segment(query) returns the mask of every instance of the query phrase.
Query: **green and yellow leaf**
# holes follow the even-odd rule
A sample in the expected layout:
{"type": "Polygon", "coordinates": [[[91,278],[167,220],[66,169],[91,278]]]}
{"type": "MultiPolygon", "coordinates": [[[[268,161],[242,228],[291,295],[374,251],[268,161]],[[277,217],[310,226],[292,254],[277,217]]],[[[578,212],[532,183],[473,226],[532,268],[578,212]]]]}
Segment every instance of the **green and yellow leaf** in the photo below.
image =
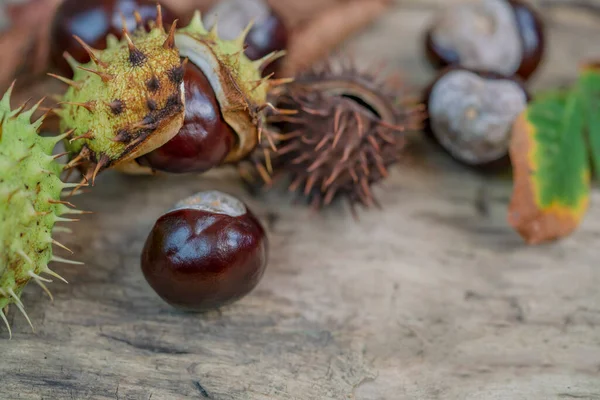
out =
{"type": "Polygon", "coordinates": [[[596,64],[585,65],[582,70],[577,87],[585,101],[585,115],[587,126],[588,142],[594,171],[596,176],[600,176],[600,65],[596,64]]]}
{"type": "Polygon", "coordinates": [[[510,152],[514,176],[514,188],[509,211],[509,222],[528,244],[536,244],[557,239],[570,234],[578,227],[589,205],[590,171],[586,142],[584,138],[585,118],[585,102],[579,90],[549,94],[534,100],[518,118],[513,128],[510,152]]]}

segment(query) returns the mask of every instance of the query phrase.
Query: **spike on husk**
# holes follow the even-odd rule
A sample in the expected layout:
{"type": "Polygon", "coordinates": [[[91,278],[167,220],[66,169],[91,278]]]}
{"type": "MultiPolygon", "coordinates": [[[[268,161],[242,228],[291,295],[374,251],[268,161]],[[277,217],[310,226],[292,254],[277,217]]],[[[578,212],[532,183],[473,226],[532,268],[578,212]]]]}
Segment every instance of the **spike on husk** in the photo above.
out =
{"type": "Polygon", "coordinates": [[[59,179],[64,167],[58,163],[52,153],[59,137],[43,137],[37,134],[42,121],[31,122],[32,113],[39,107],[40,101],[26,112],[20,108],[13,110],[10,105],[12,86],[0,100],[0,249],[0,316],[8,328],[9,335],[12,335],[5,312],[9,305],[14,304],[31,325],[30,319],[20,298],[23,290],[30,281],[34,280],[51,296],[50,292],[43,282],[50,282],[41,275],[48,272],[48,265],[54,258],[52,246],[67,247],[51,237],[56,222],[61,220],[60,216],[71,211],[72,204],[60,200],[61,194],[66,185],[59,179]]]}
{"type": "Polygon", "coordinates": [[[92,49],[79,38],[80,43],[91,56],[91,61],[81,66],[66,54],[74,71],[73,79],[68,81],[63,78],[57,77],[69,85],[61,101],[62,108],[59,112],[62,131],[73,130],[72,139],[65,142],[71,160],[77,159],[78,168],[87,176],[95,176],[103,170],[135,159],[161,146],[175,136],[183,124],[185,101],[183,83],[171,80],[172,71],[181,69],[182,65],[178,49],[162,47],[169,37],[162,27],[162,20],[150,23],[151,29],[147,32],[142,25],[132,32],[125,32],[121,41],[112,35],[107,36],[107,48],[103,50],[92,49]],[[152,100],[153,109],[149,109],[148,100],[152,100]]]}

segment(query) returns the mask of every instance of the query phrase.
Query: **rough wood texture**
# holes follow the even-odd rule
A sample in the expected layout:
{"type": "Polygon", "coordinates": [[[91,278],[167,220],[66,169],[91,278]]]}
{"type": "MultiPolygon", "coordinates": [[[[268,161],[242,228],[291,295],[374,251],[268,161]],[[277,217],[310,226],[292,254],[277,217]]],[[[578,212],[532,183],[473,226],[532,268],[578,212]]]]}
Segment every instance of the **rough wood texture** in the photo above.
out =
{"type": "MultiPolygon", "coordinates": [[[[578,233],[558,243],[527,248],[505,222],[511,183],[507,180],[480,176],[459,167],[423,144],[412,163],[396,168],[387,183],[376,191],[385,210],[362,212],[357,223],[341,205],[317,217],[279,192],[255,198],[248,195],[230,170],[199,177],[140,178],[107,173],[100,177],[93,192],[74,199],[80,208],[96,211],[73,226],[74,235],[60,237],[87,266],[57,268],[71,284],[52,283],[55,301],[51,304],[40,289],[31,284],[23,299],[38,330],[33,334],[22,316],[12,311],[13,340],[0,340],[0,399],[287,399],[342,399],[381,400],[414,399],[600,399],[600,272],[598,262],[600,231],[600,192],[594,190],[591,210],[578,233]],[[246,199],[269,228],[272,255],[265,278],[250,296],[216,314],[190,315],[173,311],[150,290],[139,270],[139,254],[154,220],[175,201],[200,189],[223,189],[246,199]]],[[[418,87],[430,79],[431,71],[422,57],[420,37],[432,12],[450,0],[407,0],[399,2],[377,25],[347,44],[361,60],[382,59],[403,70],[418,87]]],[[[550,34],[548,59],[533,83],[538,88],[568,83],[575,77],[579,59],[600,54],[600,17],[584,8],[543,7],[550,34]]]]}

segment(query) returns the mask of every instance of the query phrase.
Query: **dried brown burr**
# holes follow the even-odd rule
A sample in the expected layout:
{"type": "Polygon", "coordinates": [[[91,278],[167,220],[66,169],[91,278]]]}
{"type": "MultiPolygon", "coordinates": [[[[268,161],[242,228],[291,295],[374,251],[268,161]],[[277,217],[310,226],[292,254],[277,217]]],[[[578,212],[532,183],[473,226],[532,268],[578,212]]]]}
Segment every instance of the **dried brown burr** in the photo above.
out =
{"type": "Polygon", "coordinates": [[[292,82],[272,93],[272,101],[279,111],[269,117],[270,127],[276,131],[265,134],[270,146],[258,150],[254,154],[255,170],[267,184],[283,176],[290,178],[289,190],[301,194],[316,210],[329,205],[338,197],[345,197],[353,208],[358,203],[366,208],[379,205],[371,189],[372,185],[388,176],[388,168],[399,160],[406,141],[405,132],[418,129],[422,119],[422,105],[409,104],[401,101],[402,86],[382,79],[379,73],[360,72],[350,61],[334,65],[329,61],[299,76],[292,82]]]}

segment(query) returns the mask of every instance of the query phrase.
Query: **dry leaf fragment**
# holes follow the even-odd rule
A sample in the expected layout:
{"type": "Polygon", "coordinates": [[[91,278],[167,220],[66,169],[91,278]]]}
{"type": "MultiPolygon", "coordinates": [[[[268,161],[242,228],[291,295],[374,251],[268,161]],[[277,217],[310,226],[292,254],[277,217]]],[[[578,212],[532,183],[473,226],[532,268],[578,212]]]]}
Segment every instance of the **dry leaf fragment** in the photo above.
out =
{"type": "Polygon", "coordinates": [[[388,8],[390,2],[386,0],[351,0],[333,6],[316,16],[292,34],[287,55],[284,61],[282,76],[292,76],[309,67],[316,62],[324,58],[341,43],[353,34],[369,25],[388,8]]]}
{"type": "Polygon", "coordinates": [[[285,25],[290,29],[295,29],[307,23],[325,10],[327,10],[335,6],[342,5],[348,2],[348,0],[268,0],[269,4],[282,19],[285,25]]]}
{"type": "Polygon", "coordinates": [[[0,48],[2,52],[2,63],[0,63],[0,90],[5,90],[14,78],[19,78],[18,84],[26,83],[24,77],[43,73],[47,67],[47,57],[49,49],[48,35],[53,13],[61,0],[30,0],[21,4],[9,5],[6,9],[10,22],[9,28],[0,35],[0,48]]]}

